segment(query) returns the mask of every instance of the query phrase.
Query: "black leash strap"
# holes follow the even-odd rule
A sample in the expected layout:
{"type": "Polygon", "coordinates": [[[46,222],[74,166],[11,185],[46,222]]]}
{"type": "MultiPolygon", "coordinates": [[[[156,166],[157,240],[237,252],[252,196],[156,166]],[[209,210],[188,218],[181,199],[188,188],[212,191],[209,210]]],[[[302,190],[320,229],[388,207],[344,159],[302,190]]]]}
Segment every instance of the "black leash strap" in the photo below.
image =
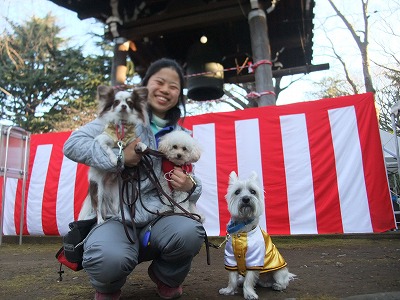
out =
{"type": "MultiPolygon", "coordinates": [[[[125,217],[123,196],[124,186],[122,176],[122,172],[119,172],[118,175],[119,196],[120,200],[120,206],[122,222],[123,223],[125,232],[127,237],[129,241],[133,244],[135,243],[134,238],[131,237],[128,230],[125,217]]],[[[134,224],[134,222],[132,213],[131,211],[130,216],[132,227],[134,224]]],[[[136,199],[134,199],[133,198],[132,207],[134,203],[136,199]]],[[[132,209],[129,204],[128,207],[130,207],[132,209]]],[[[134,208],[133,206],[133,210],[134,212],[134,208]]],[[[131,188],[134,189],[134,187],[131,188]]]]}
{"type": "Polygon", "coordinates": [[[137,195],[135,187],[135,181],[129,179],[133,179],[131,174],[127,174],[124,179],[122,175],[124,171],[122,165],[122,155],[123,145],[119,140],[118,144],[119,148],[119,154],[117,158],[117,164],[118,172],[117,177],[118,183],[120,208],[122,221],[124,228],[125,233],[129,241],[133,244],[135,243],[135,237],[132,238],[129,233],[126,222],[124,208],[124,203],[129,207],[131,211],[130,216],[132,227],[134,227],[134,210],[135,212],[134,204],[137,198],[137,195]],[[126,187],[128,181],[132,184],[132,194],[131,201],[129,201],[129,189],[126,187]],[[126,192],[128,201],[125,203],[123,195],[124,189],[126,192]]]}

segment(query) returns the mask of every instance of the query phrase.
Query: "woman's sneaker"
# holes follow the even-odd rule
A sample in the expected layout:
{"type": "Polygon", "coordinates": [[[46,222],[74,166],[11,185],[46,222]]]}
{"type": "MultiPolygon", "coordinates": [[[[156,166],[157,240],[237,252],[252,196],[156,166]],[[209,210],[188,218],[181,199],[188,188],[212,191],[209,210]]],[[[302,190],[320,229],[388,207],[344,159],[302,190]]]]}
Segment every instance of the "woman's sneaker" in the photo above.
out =
{"type": "Polygon", "coordinates": [[[148,269],[148,273],[150,278],[157,286],[157,294],[163,299],[175,299],[181,297],[182,293],[183,293],[182,286],[176,287],[171,287],[159,280],[153,272],[150,266],[148,269]]]}

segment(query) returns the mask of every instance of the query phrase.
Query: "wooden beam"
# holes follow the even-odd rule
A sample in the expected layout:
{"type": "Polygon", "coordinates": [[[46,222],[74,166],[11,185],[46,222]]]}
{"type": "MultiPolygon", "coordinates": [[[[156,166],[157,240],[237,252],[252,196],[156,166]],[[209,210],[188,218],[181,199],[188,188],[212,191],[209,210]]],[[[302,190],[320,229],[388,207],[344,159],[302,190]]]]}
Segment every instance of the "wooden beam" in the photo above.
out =
{"type": "Polygon", "coordinates": [[[210,4],[196,7],[192,9],[187,9],[174,13],[170,13],[163,15],[157,15],[138,20],[138,21],[126,23],[120,30],[122,36],[130,40],[138,40],[144,37],[158,36],[168,32],[186,30],[193,28],[200,28],[205,26],[205,19],[207,26],[220,23],[222,21],[227,22],[245,17],[242,10],[249,11],[249,5],[244,4],[241,9],[236,2],[232,3],[232,1],[226,1],[222,4],[218,2],[214,5],[210,4]],[[230,7],[226,5],[230,3],[230,7]]]}

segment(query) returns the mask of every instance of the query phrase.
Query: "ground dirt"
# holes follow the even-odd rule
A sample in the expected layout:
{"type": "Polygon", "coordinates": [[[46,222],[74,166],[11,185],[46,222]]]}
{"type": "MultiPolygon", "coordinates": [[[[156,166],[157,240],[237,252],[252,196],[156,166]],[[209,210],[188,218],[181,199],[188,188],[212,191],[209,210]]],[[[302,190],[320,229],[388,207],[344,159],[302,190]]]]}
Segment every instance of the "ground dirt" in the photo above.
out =
{"type": "MultiPolygon", "coordinates": [[[[387,292],[400,292],[400,232],[369,235],[305,236],[273,236],[273,241],[288,263],[289,270],[297,275],[298,279],[292,281],[286,291],[279,292],[266,288],[257,287],[259,299],[281,300],[286,299],[317,299],[324,300],[345,298],[351,296],[387,292]]],[[[94,299],[94,292],[84,271],[77,272],[64,268],[63,281],[58,281],[59,265],[55,258],[55,254],[61,245],[61,238],[27,237],[22,238],[22,246],[18,242],[18,237],[4,237],[0,249],[0,299],[94,299]]],[[[233,299],[243,299],[242,291],[234,296],[223,296],[218,294],[218,290],[227,285],[227,273],[224,268],[223,257],[224,253],[223,246],[219,249],[210,248],[211,265],[207,264],[205,247],[203,247],[199,255],[195,257],[191,270],[183,285],[184,292],[181,299],[233,299]]],[[[128,279],[122,290],[122,299],[158,299],[153,282],[147,276],[148,262],[138,266],[128,279]]],[[[219,244],[222,239],[211,239],[214,244],[219,244]]]]}

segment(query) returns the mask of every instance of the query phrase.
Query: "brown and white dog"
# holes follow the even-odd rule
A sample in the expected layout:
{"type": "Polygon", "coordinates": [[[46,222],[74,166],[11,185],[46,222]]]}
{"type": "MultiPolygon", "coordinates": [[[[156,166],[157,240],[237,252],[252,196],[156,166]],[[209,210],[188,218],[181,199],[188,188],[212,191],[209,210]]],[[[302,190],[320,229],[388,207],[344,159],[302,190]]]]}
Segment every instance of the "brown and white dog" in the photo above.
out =
{"type": "MultiPolygon", "coordinates": [[[[147,98],[148,90],[144,87],[135,88],[132,92],[124,91],[115,92],[113,88],[109,86],[98,86],[97,93],[99,104],[99,118],[103,119],[105,124],[104,132],[95,138],[108,155],[112,163],[117,167],[118,158],[112,149],[118,147],[122,149],[136,138],[135,126],[139,124],[148,122],[147,107],[147,98]]],[[[89,172],[89,194],[91,201],[92,208],[96,211],[98,224],[104,222],[105,217],[111,215],[117,215],[119,212],[119,192],[117,178],[117,174],[90,167],[89,172]]],[[[146,147],[142,142],[139,146],[143,152],[146,147]]]]}

